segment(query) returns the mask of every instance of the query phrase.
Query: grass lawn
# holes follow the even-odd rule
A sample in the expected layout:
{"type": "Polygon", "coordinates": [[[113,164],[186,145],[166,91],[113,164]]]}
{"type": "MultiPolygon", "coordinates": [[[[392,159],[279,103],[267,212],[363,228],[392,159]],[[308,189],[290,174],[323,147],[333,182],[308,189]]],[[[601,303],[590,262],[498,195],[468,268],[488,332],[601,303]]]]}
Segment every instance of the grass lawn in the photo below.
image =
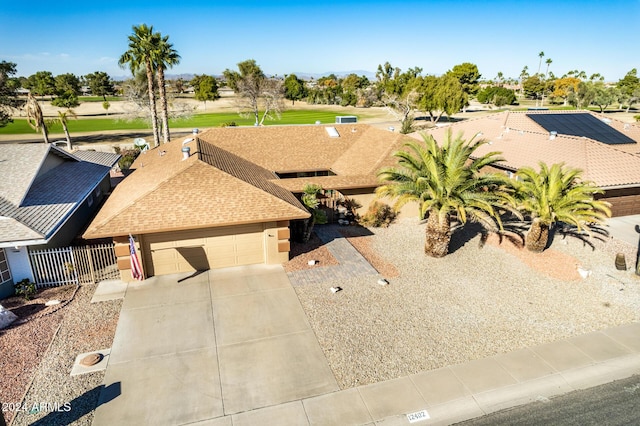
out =
{"type": "MultiPolygon", "coordinates": [[[[91,118],[75,120],[69,120],[68,127],[71,134],[75,132],[93,132],[117,130],[142,130],[150,129],[150,125],[143,120],[135,120],[129,121],[106,117],[104,118],[91,118]]],[[[194,115],[186,119],[170,120],[170,126],[174,128],[203,128],[216,127],[233,122],[239,126],[249,126],[254,124],[253,118],[243,118],[235,113],[210,113],[194,115]]],[[[305,124],[313,124],[317,121],[324,123],[334,123],[336,115],[346,115],[338,110],[306,110],[288,110],[283,112],[281,120],[266,120],[264,125],[305,124]]],[[[0,129],[0,134],[7,135],[36,133],[29,126],[25,119],[16,118],[13,122],[0,129]]],[[[62,128],[59,123],[53,123],[49,129],[50,133],[62,133],[62,128]]]]}

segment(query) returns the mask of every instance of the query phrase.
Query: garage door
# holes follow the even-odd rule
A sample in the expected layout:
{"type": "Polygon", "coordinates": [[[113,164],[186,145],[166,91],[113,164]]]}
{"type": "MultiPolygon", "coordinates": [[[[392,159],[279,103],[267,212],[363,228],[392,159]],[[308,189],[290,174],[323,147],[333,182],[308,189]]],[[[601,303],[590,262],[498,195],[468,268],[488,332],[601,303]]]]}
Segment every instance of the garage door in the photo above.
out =
{"type": "Polygon", "coordinates": [[[147,266],[149,275],[160,275],[260,263],[264,263],[264,236],[262,224],[248,225],[201,230],[145,235],[144,239],[145,253],[145,260],[151,260],[152,265],[147,266]]]}

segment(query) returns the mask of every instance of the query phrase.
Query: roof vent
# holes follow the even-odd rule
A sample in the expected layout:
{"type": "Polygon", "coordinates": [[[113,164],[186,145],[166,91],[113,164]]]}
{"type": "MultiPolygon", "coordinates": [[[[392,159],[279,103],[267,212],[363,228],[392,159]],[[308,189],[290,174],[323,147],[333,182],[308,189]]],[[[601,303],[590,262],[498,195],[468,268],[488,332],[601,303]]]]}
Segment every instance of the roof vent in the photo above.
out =
{"type": "Polygon", "coordinates": [[[325,127],[326,132],[328,133],[329,137],[334,138],[339,138],[340,136],[336,128],[334,127],[325,127]]]}
{"type": "Polygon", "coordinates": [[[556,137],[558,132],[556,131],[550,131],[549,136],[549,140],[554,140],[556,137]]]}
{"type": "Polygon", "coordinates": [[[181,149],[183,156],[183,160],[187,160],[190,156],[190,147],[186,146],[181,149]]]}

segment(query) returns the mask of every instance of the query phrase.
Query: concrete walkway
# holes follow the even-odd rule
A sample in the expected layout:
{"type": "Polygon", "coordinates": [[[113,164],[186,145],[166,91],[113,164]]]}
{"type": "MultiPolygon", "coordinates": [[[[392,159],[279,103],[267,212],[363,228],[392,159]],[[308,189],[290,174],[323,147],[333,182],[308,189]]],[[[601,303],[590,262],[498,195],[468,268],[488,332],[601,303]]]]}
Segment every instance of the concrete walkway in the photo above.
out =
{"type": "Polygon", "coordinates": [[[640,234],[636,231],[635,227],[640,225],[640,215],[630,215],[626,216],[618,217],[607,219],[608,231],[613,238],[620,240],[632,245],[634,247],[638,247],[640,243],[640,234]]]}
{"type": "Polygon", "coordinates": [[[188,275],[156,277],[127,289],[98,407],[94,419],[94,425],[126,424],[239,426],[244,425],[409,425],[408,414],[419,413],[424,418],[418,424],[450,424],[504,409],[640,374],[640,322],[470,362],[340,391],[290,283],[304,284],[308,280],[324,280],[327,274],[377,274],[374,268],[343,238],[323,233],[321,237],[341,265],[308,270],[316,274],[285,274],[282,268],[259,265],[206,272],[192,277],[188,275]]]}

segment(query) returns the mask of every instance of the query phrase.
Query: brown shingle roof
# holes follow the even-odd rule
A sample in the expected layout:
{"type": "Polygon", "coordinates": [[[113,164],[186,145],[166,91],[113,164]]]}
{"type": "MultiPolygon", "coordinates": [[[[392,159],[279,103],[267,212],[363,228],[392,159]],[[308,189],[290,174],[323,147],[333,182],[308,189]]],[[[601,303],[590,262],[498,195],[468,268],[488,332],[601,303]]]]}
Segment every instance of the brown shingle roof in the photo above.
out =
{"type": "Polygon", "coordinates": [[[233,161],[232,154],[208,145],[192,142],[187,145],[193,150],[199,145],[202,151],[193,152],[188,159],[182,161],[181,142],[174,141],[140,155],[134,164],[136,168],[114,191],[85,233],[86,239],[120,235],[149,233],[176,230],[305,218],[310,215],[293,195],[268,181],[274,175],[249,163],[233,161]]]}
{"type": "Polygon", "coordinates": [[[211,129],[201,134],[200,138],[271,171],[282,173],[286,172],[305,171],[332,170],[340,175],[358,175],[372,173],[376,168],[376,163],[389,154],[390,150],[403,135],[379,129],[363,124],[338,124],[334,125],[246,127],[238,128],[221,128],[211,129]],[[327,134],[326,127],[335,127],[341,137],[332,138],[327,134]]]}

